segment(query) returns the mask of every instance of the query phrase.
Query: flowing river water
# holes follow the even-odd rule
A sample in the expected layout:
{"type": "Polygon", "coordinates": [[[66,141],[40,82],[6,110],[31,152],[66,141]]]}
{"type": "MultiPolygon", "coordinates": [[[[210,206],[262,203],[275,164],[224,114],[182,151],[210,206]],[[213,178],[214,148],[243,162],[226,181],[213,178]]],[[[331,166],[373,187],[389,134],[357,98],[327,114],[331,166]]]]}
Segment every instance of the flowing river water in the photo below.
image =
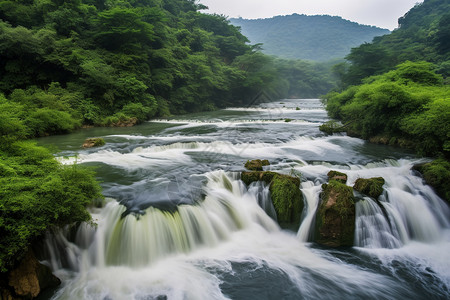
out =
{"type": "Polygon", "coordinates": [[[293,99],[153,121],[130,128],[90,128],[69,135],[43,138],[38,141],[42,145],[58,147],[58,159],[67,164],[74,163],[95,167],[107,201],[103,208],[91,210],[96,226],[86,224],[47,236],[44,260],[62,280],[62,285],[47,298],[60,299],[383,299],[450,299],[450,208],[411,169],[414,164],[426,161],[404,150],[387,146],[369,144],[363,140],[342,135],[326,136],[317,127],[329,118],[318,99],[293,99]],[[334,249],[322,247],[310,241],[321,185],[327,181],[327,172],[337,170],[348,174],[347,184],[352,186],[356,179],[382,176],[386,181],[380,201],[383,205],[384,211],[371,199],[362,197],[356,204],[355,247],[334,249]],[[267,186],[261,182],[246,187],[239,177],[248,159],[268,159],[272,164],[265,169],[301,177],[305,205],[300,229],[284,230],[277,225],[267,186]],[[86,137],[104,137],[106,145],[99,148],[84,149],[80,147],[86,137]]]}

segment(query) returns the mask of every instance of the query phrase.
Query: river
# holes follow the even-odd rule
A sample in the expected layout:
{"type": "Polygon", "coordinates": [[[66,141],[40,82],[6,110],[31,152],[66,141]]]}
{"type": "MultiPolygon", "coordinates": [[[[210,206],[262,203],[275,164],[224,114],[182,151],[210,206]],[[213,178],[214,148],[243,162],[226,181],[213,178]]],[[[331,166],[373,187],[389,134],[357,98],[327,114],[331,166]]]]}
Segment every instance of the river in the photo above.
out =
{"type": "Polygon", "coordinates": [[[426,160],[402,149],[368,143],[360,139],[337,134],[330,136],[320,133],[318,126],[329,119],[319,99],[289,99],[243,107],[155,120],[131,128],[89,128],[69,135],[40,138],[38,144],[58,148],[57,158],[66,164],[76,163],[95,167],[106,197],[106,206],[91,211],[96,225],[81,224],[77,230],[69,229],[47,236],[44,260],[62,280],[62,285],[46,298],[59,299],[372,299],[450,299],[450,208],[411,169],[413,165],[426,160]],[[385,208],[387,218],[371,198],[364,198],[356,203],[356,220],[355,247],[334,249],[322,247],[310,241],[312,226],[322,184],[326,182],[329,170],[337,170],[348,175],[347,185],[352,186],[356,179],[382,176],[386,181],[380,200],[385,208]],[[267,158],[271,164],[266,169],[301,177],[301,189],[306,203],[300,228],[292,230],[281,229],[276,222],[267,187],[263,183],[253,184],[247,188],[239,179],[246,160],[267,158]],[[82,150],[81,145],[86,137],[104,137],[106,146],[82,150]]]}

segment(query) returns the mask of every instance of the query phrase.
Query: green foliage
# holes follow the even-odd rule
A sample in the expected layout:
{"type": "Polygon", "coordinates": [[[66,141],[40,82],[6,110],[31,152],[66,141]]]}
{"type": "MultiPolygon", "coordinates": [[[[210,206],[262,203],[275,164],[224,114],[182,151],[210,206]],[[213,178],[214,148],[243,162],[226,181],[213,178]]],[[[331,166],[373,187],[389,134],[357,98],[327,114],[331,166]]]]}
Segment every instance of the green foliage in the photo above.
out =
{"type": "Polygon", "coordinates": [[[278,16],[268,19],[262,19],[248,20],[240,18],[230,20],[232,24],[241,27],[243,32],[249,39],[253,43],[262,43],[263,52],[272,55],[274,55],[288,59],[300,59],[316,61],[326,61],[338,58],[343,58],[351,49],[365,42],[370,42],[374,37],[389,33],[388,30],[366,25],[361,25],[341,18],[324,15],[318,16],[310,16],[294,14],[285,16],[278,16]]]}
{"type": "Polygon", "coordinates": [[[61,226],[77,222],[90,220],[90,216],[85,207],[95,198],[101,197],[99,184],[95,182],[92,171],[76,166],[61,166],[48,151],[29,142],[14,142],[6,149],[0,150],[0,241],[2,245],[0,253],[0,270],[3,272],[13,265],[15,261],[21,257],[32,242],[47,230],[54,226],[61,226]]]}
{"type": "MultiPolygon", "coordinates": [[[[346,58],[349,62],[345,67],[341,66],[337,68],[340,79],[340,84],[342,88],[346,88],[352,85],[360,84],[365,77],[381,74],[393,69],[399,64],[406,61],[427,61],[439,66],[445,64],[449,61],[450,39],[450,15],[448,12],[450,9],[450,2],[441,0],[426,0],[412,8],[409,12],[399,19],[399,28],[395,30],[390,34],[374,38],[373,43],[367,43],[352,49],[350,53],[346,58]]],[[[450,74],[448,68],[442,67],[440,73],[447,78],[450,74]]],[[[438,78],[428,78],[433,82],[438,78]]]]}
{"type": "MultiPolygon", "coordinates": [[[[32,134],[43,135],[64,132],[78,126],[80,122],[87,125],[109,125],[123,122],[125,117],[138,123],[155,116],[167,116],[171,114],[208,110],[234,105],[241,105],[254,99],[259,93],[264,92],[271,98],[292,96],[313,97],[324,93],[334,86],[334,80],[329,75],[329,67],[319,66],[303,62],[281,62],[259,53],[257,47],[250,46],[246,37],[223,16],[203,14],[197,11],[204,6],[188,0],[138,1],[81,1],[0,1],[0,91],[11,100],[40,109],[49,109],[68,112],[73,120],[62,125],[61,120],[68,120],[68,116],[54,111],[41,111],[42,122],[47,123],[49,115],[55,116],[58,120],[56,129],[52,131],[48,127],[37,131],[35,127],[32,134]]],[[[29,126],[40,125],[38,121],[28,121],[29,126]]]]}
{"type": "Polygon", "coordinates": [[[432,71],[433,66],[425,62],[406,62],[399,65],[396,70],[378,76],[367,78],[362,85],[351,87],[341,93],[331,92],[325,97],[328,111],[330,116],[342,120],[348,131],[368,139],[377,136],[387,136],[388,140],[394,138],[406,138],[413,142],[418,153],[425,155],[449,154],[450,138],[450,90],[448,86],[442,85],[442,77],[432,71]]]}

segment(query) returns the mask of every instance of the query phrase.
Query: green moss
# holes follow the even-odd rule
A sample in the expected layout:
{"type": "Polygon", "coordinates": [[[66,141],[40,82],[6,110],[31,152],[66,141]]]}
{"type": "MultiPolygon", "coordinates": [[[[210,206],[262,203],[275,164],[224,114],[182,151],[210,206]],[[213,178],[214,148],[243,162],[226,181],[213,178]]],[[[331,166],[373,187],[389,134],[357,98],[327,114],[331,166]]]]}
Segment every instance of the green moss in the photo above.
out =
{"type": "Polygon", "coordinates": [[[430,163],[422,164],[414,166],[414,169],[418,171],[422,174],[424,179],[426,183],[433,187],[438,195],[450,203],[450,161],[443,159],[438,159],[430,163]]]}
{"type": "Polygon", "coordinates": [[[268,171],[256,171],[252,172],[242,172],[241,178],[246,185],[248,185],[256,181],[263,181],[270,185],[270,192],[272,200],[277,216],[277,220],[282,227],[291,227],[297,229],[300,222],[301,213],[304,205],[302,194],[299,188],[300,184],[300,180],[299,178],[268,171]]]}
{"type": "Polygon", "coordinates": [[[335,121],[328,121],[319,126],[319,130],[328,134],[338,133],[341,132],[345,132],[345,129],[343,125],[335,121]]]}
{"type": "Polygon", "coordinates": [[[85,148],[98,147],[105,145],[105,142],[103,138],[87,138],[83,144],[84,149],[85,148]]]}
{"type": "Polygon", "coordinates": [[[242,172],[241,175],[241,180],[247,185],[251,184],[252,182],[259,181],[263,181],[267,183],[265,184],[271,184],[273,177],[278,174],[277,173],[269,171],[253,171],[249,172],[242,172]]]}
{"type": "Polygon", "coordinates": [[[339,172],[334,170],[330,170],[327,175],[330,181],[331,180],[335,180],[344,184],[346,183],[347,179],[347,175],[344,173],[339,172]]]}
{"type": "Polygon", "coordinates": [[[352,188],[335,180],[331,180],[329,183],[322,186],[323,190],[321,197],[321,203],[316,214],[315,235],[315,241],[320,244],[334,247],[345,246],[353,246],[355,226],[355,206],[352,188]]]}
{"type": "Polygon", "coordinates": [[[358,191],[371,197],[376,199],[382,194],[385,181],[382,177],[377,177],[368,179],[358,178],[355,183],[353,188],[358,191]]]}
{"type": "Polygon", "coordinates": [[[274,177],[270,186],[270,191],[275,210],[277,213],[277,218],[279,223],[290,223],[299,224],[302,210],[303,210],[303,201],[302,194],[299,188],[300,182],[298,178],[285,175],[276,174],[274,177]]]}
{"type": "Polygon", "coordinates": [[[263,166],[267,166],[270,165],[269,161],[267,160],[263,160],[257,159],[255,160],[248,160],[245,164],[245,168],[249,169],[247,170],[257,171],[261,171],[263,170],[263,166]]]}

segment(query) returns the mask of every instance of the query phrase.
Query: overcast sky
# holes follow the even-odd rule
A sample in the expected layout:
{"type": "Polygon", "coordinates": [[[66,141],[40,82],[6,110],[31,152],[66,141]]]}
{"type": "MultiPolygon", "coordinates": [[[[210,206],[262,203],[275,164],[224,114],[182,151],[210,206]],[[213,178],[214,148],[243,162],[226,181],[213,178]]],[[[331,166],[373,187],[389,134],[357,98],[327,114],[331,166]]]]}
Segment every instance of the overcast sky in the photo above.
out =
{"type": "Polygon", "coordinates": [[[268,18],[279,15],[289,15],[293,13],[311,15],[323,14],[335,16],[340,16],[345,19],[363,24],[376,26],[392,30],[397,28],[397,19],[402,16],[417,3],[424,1],[420,0],[200,0],[199,2],[209,7],[208,13],[216,13],[225,15],[231,17],[240,17],[249,19],[262,18],[268,18]]]}

